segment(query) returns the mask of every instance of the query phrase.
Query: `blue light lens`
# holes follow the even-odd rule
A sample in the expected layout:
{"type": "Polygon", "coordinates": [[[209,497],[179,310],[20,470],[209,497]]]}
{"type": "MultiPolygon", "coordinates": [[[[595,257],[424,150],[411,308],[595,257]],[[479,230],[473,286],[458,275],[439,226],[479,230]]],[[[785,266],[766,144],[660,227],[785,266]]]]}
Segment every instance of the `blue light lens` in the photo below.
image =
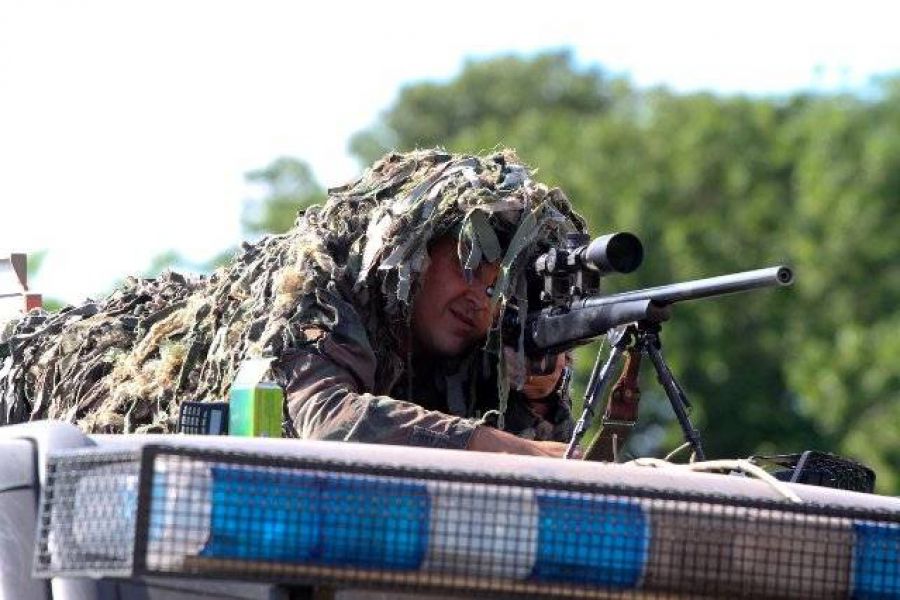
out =
{"type": "Polygon", "coordinates": [[[614,588],[631,588],[638,584],[648,555],[649,539],[649,522],[640,505],[622,500],[607,499],[588,496],[560,496],[537,492],[536,497],[539,508],[539,531],[537,559],[532,575],[536,580],[573,582],[608,586],[614,588]]]}
{"type": "Polygon", "coordinates": [[[425,485],[368,477],[349,477],[341,474],[297,473],[275,470],[216,466],[212,468],[212,510],[210,540],[200,555],[211,557],[277,561],[388,569],[415,569],[419,567],[427,550],[430,503],[425,485]]]}
{"type": "Polygon", "coordinates": [[[354,479],[326,476],[322,478],[322,548],[321,559],[325,564],[371,568],[416,569],[421,565],[427,550],[430,513],[430,499],[425,485],[385,480],[354,479]]]}
{"type": "Polygon", "coordinates": [[[321,528],[320,519],[320,487],[315,474],[303,473],[299,474],[224,467],[212,467],[212,511],[209,543],[200,554],[213,557],[307,562],[315,557],[320,543],[321,528]]]}
{"type": "Polygon", "coordinates": [[[853,599],[875,600],[900,599],[900,524],[858,522],[853,524],[856,537],[853,577],[853,599]]]}

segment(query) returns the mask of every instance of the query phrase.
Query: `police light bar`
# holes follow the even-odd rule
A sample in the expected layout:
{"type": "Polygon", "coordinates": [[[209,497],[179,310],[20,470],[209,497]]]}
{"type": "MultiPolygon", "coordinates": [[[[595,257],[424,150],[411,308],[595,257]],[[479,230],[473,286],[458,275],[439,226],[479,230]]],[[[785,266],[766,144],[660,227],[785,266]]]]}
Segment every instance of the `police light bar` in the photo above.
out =
{"type": "MultiPolygon", "coordinates": [[[[150,444],[132,452],[81,451],[51,458],[53,478],[43,499],[35,571],[38,576],[89,574],[93,576],[189,575],[388,588],[394,590],[427,589],[443,592],[493,592],[516,596],[601,596],[610,592],[635,590],[672,595],[900,598],[900,502],[884,501],[895,510],[833,506],[663,490],[573,479],[548,481],[529,477],[435,469],[160,446],[150,444]]],[[[864,495],[830,490],[832,497],[864,495]]],[[[610,473],[620,465],[595,465],[610,473]]],[[[726,481],[740,478],[705,474],[726,481]]]]}

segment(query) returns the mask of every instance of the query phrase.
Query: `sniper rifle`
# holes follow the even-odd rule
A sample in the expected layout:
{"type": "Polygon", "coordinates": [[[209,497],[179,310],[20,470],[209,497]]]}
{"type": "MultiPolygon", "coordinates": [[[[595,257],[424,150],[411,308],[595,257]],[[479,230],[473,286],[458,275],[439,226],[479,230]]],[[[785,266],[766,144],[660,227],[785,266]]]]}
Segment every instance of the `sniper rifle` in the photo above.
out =
{"type": "Polygon", "coordinates": [[[528,360],[541,366],[555,364],[555,355],[609,334],[613,349],[602,367],[599,352],[586,389],[582,414],[576,426],[565,457],[570,458],[594,419],[598,401],[612,378],[615,365],[624,358],[623,378],[614,390],[603,420],[604,429],[585,457],[612,460],[636,420],[636,397],[629,399],[627,385],[637,395],[637,368],[641,355],[650,358],[687,440],[699,460],[705,459],[700,438],[689,419],[690,403],[665,361],[660,340],[661,323],[669,319],[672,304],[761,288],[790,285],[795,277],[789,267],[777,266],[607,295],[600,295],[600,283],[603,276],[614,273],[630,273],[639,267],[643,259],[643,248],[639,239],[631,233],[619,232],[591,239],[585,234],[569,234],[565,247],[544,249],[528,266],[529,293],[527,307],[537,303],[541,308],[535,311],[507,310],[502,325],[504,343],[515,346],[522,342],[528,360]],[[621,394],[624,388],[626,398],[614,403],[617,390],[621,394]]]}

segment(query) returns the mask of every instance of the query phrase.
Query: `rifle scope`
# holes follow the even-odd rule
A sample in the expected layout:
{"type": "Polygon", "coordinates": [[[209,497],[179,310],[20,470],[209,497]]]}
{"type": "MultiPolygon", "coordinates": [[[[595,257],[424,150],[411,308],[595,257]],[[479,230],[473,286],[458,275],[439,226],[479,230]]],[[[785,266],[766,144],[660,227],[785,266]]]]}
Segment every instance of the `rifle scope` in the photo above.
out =
{"type": "Polygon", "coordinates": [[[534,264],[534,272],[541,276],[556,276],[568,274],[580,270],[588,270],[601,275],[612,273],[630,273],[639,267],[643,259],[643,247],[636,235],[626,232],[617,232],[597,237],[591,241],[587,234],[577,233],[568,234],[565,249],[552,248],[538,257],[534,264]]]}

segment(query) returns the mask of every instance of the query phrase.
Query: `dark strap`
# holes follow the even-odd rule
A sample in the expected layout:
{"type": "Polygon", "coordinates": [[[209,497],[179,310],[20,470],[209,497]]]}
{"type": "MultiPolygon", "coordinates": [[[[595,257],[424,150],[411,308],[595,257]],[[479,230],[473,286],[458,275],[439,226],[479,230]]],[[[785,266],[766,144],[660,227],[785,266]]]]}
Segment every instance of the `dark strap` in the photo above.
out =
{"type": "Polygon", "coordinates": [[[638,416],[638,406],[640,398],[638,379],[641,357],[641,352],[633,347],[625,351],[625,364],[622,373],[611,391],[608,403],[601,422],[601,429],[585,453],[584,460],[613,462],[630,435],[638,416]]]}

